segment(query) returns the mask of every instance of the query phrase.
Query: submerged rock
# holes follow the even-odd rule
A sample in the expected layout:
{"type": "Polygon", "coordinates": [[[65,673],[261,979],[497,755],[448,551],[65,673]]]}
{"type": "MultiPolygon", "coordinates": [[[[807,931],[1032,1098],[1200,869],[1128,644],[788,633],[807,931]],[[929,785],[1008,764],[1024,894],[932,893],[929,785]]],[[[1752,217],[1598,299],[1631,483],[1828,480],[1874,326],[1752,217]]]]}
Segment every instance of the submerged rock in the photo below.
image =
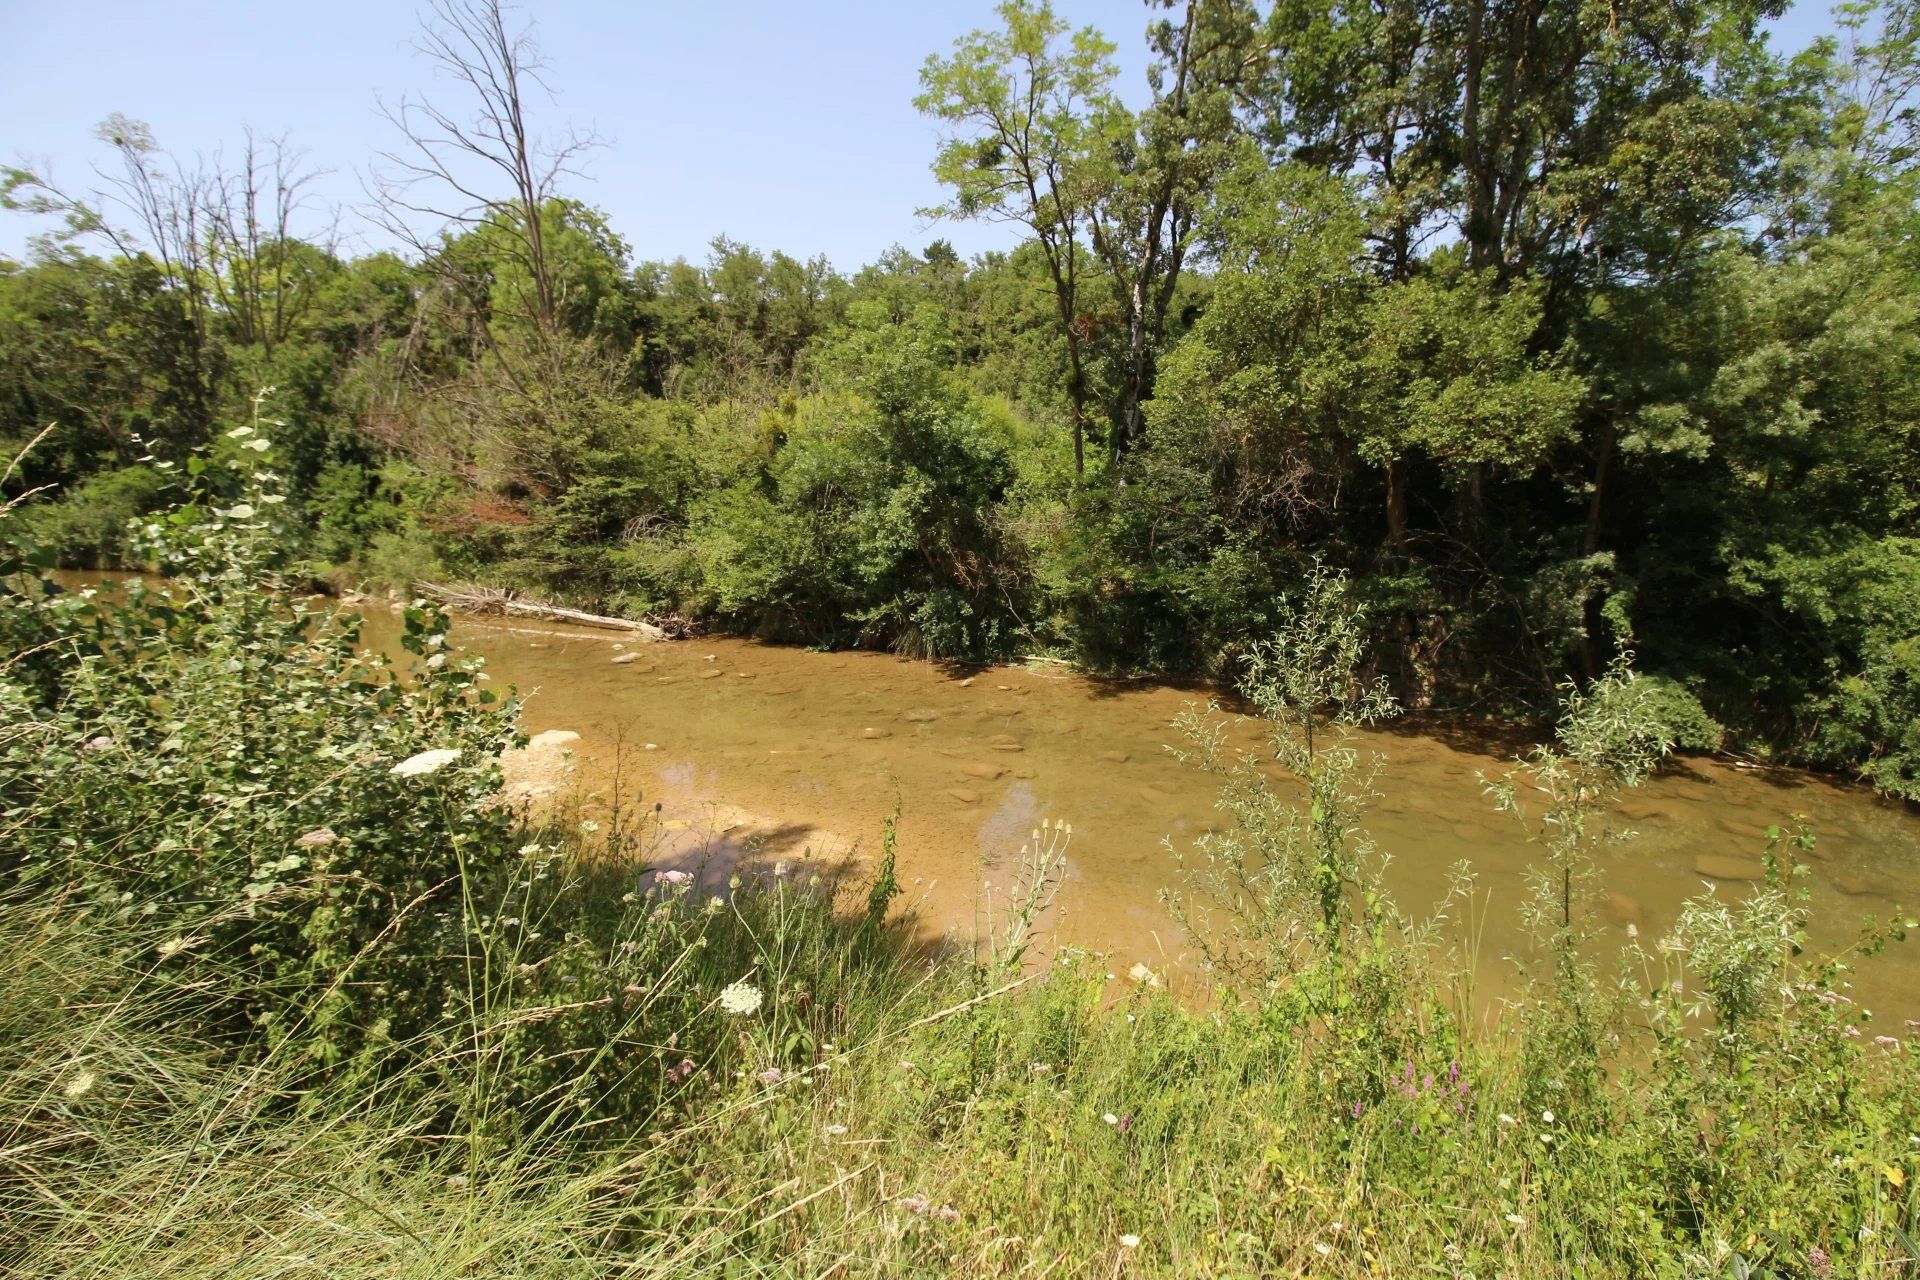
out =
{"type": "Polygon", "coordinates": [[[623,665],[635,662],[639,659],[640,655],[636,652],[627,652],[618,655],[611,660],[612,665],[623,665]]]}
{"type": "Polygon", "coordinates": [[[1758,881],[1766,875],[1764,865],[1756,859],[1713,855],[1703,855],[1695,858],[1694,869],[1697,874],[1720,881],[1758,881]]]}
{"type": "Polygon", "coordinates": [[[529,750],[546,749],[557,749],[569,746],[580,740],[581,735],[575,731],[555,730],[544,731],[531,737],[528,744],[529,750]]]}
{"type": "Polygon", "coordinates": [[[1612,923],[1622,926],[1631,925],[1638,927],[1644,923],[1644,913],[1642,903],[1632,896],[1614,891],[1608,891],[1603,895],[1601,904],[1603,913],[1612,923]]]}

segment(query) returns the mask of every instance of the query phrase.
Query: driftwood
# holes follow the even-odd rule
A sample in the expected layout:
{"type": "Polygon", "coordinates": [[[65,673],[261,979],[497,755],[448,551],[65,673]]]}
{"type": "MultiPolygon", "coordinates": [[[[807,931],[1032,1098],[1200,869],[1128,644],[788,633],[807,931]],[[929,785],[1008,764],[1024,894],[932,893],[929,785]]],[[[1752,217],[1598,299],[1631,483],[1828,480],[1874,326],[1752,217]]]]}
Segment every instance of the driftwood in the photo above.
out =
{"type": "Polygon", "coordinates": [[[668,638],[662,628],[649,623],[603,615],[520,598],[512,590],[477,586],[454,586],[422,581],[414,584],[419,592],[459,611],[480,616],[500,616],[529,618],[634,633],[647,642],[668,638]]]}

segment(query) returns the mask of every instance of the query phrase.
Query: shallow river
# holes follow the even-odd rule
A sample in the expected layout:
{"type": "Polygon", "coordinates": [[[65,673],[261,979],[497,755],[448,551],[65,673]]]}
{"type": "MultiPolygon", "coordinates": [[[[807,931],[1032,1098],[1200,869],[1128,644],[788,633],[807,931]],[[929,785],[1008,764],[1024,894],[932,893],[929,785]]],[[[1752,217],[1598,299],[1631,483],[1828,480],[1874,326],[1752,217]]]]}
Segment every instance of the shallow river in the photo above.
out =
{"type": "MultiPolygon", "coordinates": [[[[599,803],[658,803],[682,845],[709,832],[731,847],[755,841],[767,857],[829,859],[878,849],[882,819],[900,801],[900,872],[928,927],[968,936],[977,929],[984,884],[1006,885],[1021,844],[1041,817],[1066,819],[1074,828],[1057,924],[1060,938],[1110,951],[1118,971],[1137,962],[1179,975],[1183,941],[1157,899],[1176,871],[1165,841],[1183,842],[1218,819],[1210,780],[1168,756],[1174,716],[1205,693],[1149,683],[1093,681],[1052,667],[957,670],[872,652],[821,653],[723,638],[637,646],[616,633],[465,620],[454,627],[454,643],[486,658],[496,686],[518,686],[529,731],[574,730],[578,784],[599,803]]],[[[1757,866],[1766,828],[1804,814],[1819,833],[1811,886],[1816,941],[1829,948],[1850,942],[1862,920],[1920,906],[1920,815],[1862,790],[1792,772],[1743,770],[1712,760],[1682,759],[1623,802],[1621,819],[1640,834],[1601,855],[1602,917],[1617,938],[1629,923],[1656,939],[1713,870],[1725,877],[1757,866]]],[[[1536,852],[1513,819],[1493,811],[1476,774],[1501,769],[1511,746],[1421,732],[1363,734],[1359,744],[1385,760],[1368,828],[1392,860],[1388,880],[1402,906],[1417,913],[1440,897],[1450,865],[1467,859],[1478,875],[1482,962],[1490,968],[1517,943],[1524,868],[1536,852]]],[[[1857,995],[1905,1017],[1920,1016],[1920,938],[1861,964],[1857,995]]],[[[376,614],[367,639],[380,644],[393,623],[376,614]]],[[[1737,895],[1743,884],[1722,877],[1719,892],[1737,895]]],[[[1252,743],[1251,726],[1239,727],[1234,741],[1252,743]]]]}

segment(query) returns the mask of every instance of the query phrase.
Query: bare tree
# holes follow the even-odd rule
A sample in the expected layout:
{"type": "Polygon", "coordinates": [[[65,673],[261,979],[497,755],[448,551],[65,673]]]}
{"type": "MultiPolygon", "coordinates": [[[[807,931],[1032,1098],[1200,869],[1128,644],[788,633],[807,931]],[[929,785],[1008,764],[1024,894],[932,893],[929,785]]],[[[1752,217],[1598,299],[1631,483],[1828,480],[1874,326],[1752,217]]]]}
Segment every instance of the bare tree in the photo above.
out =
{"type": "MultiPolygon", "coordinates": [[[[431,264],[438,264],[449,285],[470,296],[476,287],[472,274],[447,256],[438,237],[447,229],[495,228],[504,242],[492,250],[506,253],[523,269],[528,283],[517,305],[543,356],[555,361],[558,301],[554,273],[545,239],[542,213],[581,156],[599,144],[597,138],[570,129],[548,138],[534,134],[526,107],[530,91],[552,92],[542,75],[546,67],[528,29],[510,30],[501,0],[433,0],[417,48],[468,96],[467,114],[420,98],[381,108],[403,139],[399,148],[383,153],[372,178],[377,217],[385,229],[431,264]]],[[[499,300],[468,296],[480,310],[499,300]]]]}
{"type": "Polygon", "coordinates": [[[115,112],[96,128],[97,137],[112,148],[120,163],[118,172],[96,167],[94,172],[101,185],[83,194],[60,186],[47,170],[7,169],[0,181],[0,205],[25,212],[62,218],[63,226],[52,238],[64,241],[98,239],[123,260],[152,264],[164,295],[179,305],[185,339],[179,371],[184,383],[176,388],[194,419],[210,424],[217,391],[211,328],[215,307],[208,288],[207,231],[208,196],[214,185],[203,162],[197,160],[190,166],[160,148],[147,124],[115,112]]]}
{"type": "Polygon", "coordinates": [[[307,167],[305,151],[290,146],[285,134],[260,140],[248,129],[238,167],[229,171],[216,156],[205,193],[210,286],[243,345],[259,345],[268,356],[286,339],[311,299],[316,278],[310,268],[314,248],[331,257],[334,238],[330,225],[317,241],[296,235],[292,224],[307,205],[306,188],[322,171],[307,167]]]}

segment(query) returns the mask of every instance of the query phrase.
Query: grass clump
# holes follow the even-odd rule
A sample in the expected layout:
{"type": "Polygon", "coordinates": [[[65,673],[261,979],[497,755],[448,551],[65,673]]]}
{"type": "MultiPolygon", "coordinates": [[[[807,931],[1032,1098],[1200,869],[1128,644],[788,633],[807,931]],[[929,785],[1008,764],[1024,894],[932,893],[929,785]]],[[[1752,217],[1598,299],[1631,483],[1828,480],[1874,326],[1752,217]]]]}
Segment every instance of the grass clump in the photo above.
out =
{"type": "Polygon", "coordinates": [[[1774,842],[1768,882],[1742,900],[1696,899],[1671,940],[1602,958],[1582,928],[1598,798],[1637,777],[1665,745],[1619,717],[1632,698],[1576,698],[1559,742],[1495,785],[1495,798],[1536,823],[1544,853],[1531,913],[1540,940],[1513,1016],[1477,1019],[1448,946],[1458,932],[1447,912],[1415,922],[1385,896],[1363,824],[1365,792],[1382,783],[1343,730],[1388,709],[1359,671],[1340,584],[1317,576],[1276,643],[1255,652],[1249,693],[1274,726],[1270,753],[1233,761],[1201,738],[1196,758],[1221,772],[1239,834],[1204,848],[1181,892],[1213,943],[1218,994],[1202,1008],[1109,976],[1102,956],[1032,945],[1070,830],[1050,821],[1030,842],[1025,879],[982,953],[912,947],[889,919],[892,856],[872,885],[797,878],[778,866],[715,872],[649,867],[645,824],[588,834],[504,805],[496,755],[519,737],[512,706],[445,646],[443,618],[410,610],[405,672],[357,651],[351,622],[278,593],[272,479],[235,473],[232,490],[141,530],[171,582],[112,602],[58,593],[10,562],[0,621],[14,655],[0,679],[0,1269],[35,1276],[419,1277],[572,1276],[1900,1275],[1914,1269],[1920,1082],[1913,1055],[1849,1001],[1844,964],[1802,955],[1805,909],[1792,839],[1774,842]],[[1299,781],[1282,791],[1258,778],[1275,761],[1299,781]]]}

